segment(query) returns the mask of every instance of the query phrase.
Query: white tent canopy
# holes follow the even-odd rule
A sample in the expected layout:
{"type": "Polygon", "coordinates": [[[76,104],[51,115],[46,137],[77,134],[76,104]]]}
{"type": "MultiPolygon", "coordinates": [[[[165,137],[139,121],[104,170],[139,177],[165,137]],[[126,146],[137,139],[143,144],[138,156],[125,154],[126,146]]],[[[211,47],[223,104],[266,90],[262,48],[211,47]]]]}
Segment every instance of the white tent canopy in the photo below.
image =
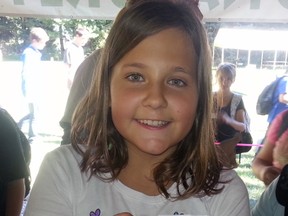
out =
{"type": "Polygon", "coordinates": [[[219,29],[219,30],[214,42],[214,46],[222,48],[248,50],[288,50],[288,31],[272,30],[245,29],[223,28],[219,29]]]}
{"type": "Polygon", "coordinates": [[[124,6],[125,0],[1,0],[0,5],[0,15],[13,16],[22,16],[58,18],[73,18],[106,19],[114,19],[120,9],[124,6]]]}
{"type": "Polygon", "coordinates": [[[266,67],[275,69],[277,67],[286,68],[288,64],[288,31],[280,30],[266,30],[248,29],[226,28],[220,28],[214,42],[214,50],[213,54],[215,54],[215,48],[221,48],[221,62],[225,62],[225,54],[224,50],[237,50],[236,60],[240,58],[239,50],[244,50],[248,51],[247,61],[247,65],[250,65],[251,59],[251,52],[256,51],[261,52],[260,63],[258,63],[261,68],[266,67]],[[264,52],[268,52],[266,51],[274,53],[273,59],[265,60],[264,57],[264,52]],[[278,59],[278,53],[284,53],[284,59],[278,59]]]}
{"type": "MultiPolygon", "coordinates": [[[[38,16],[47,17],[70,18],[108,19],[114,19],[117,14],[124,4],[126,0],[0,0],[0,15],[15,16],[38,16]]],[[[288,0],[200,0],[200,8],[204,16],[204,21],[225,22],[287,22],[288,18],[288,0]]]]}

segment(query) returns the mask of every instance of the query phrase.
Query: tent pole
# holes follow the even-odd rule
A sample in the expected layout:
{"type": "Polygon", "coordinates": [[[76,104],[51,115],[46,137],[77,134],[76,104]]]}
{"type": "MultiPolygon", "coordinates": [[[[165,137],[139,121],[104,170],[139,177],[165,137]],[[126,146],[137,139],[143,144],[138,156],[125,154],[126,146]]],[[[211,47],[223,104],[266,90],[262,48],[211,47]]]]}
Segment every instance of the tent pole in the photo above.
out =
{"type": "Polygon", "coordinates": [[[261,53],[261,57],[260,68],[263,69],[263,61],[264,51],[262,49],[261,53]]]}
{"type": "Polygon", "coordinates": [[[277,57],[277,50],[275,50],[274,53],[274,57],[273,66],[273,70],[275,70],[277,57]]]}
{"type": "Polygon", "coordinates": [[[287,63],[287,49],[285,52],[285,64],[284,65],[286,70],[287,68],[286,69],[287,63]]]}
{"type": "Polygon", "coordinates": [[[248,50],[248,60],[247,64],[250,65],[251,55],[251,50],[248,50]]]}

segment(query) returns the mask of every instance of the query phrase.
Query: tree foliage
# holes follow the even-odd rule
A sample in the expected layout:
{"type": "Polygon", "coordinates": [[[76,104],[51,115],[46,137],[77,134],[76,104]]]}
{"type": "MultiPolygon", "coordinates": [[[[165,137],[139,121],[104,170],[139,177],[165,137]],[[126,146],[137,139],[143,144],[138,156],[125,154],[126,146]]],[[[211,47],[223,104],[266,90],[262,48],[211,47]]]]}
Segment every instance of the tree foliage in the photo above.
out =
{"type": "Polygon", "coordinates": [[[0,50],[1,48],[5,60],[19,60],[22,52],[30,43],[29,38],[30,29],[33,27],[41,27],[45,29],[50,39],[47,43],[45,48],[43,51],[43,59],[48,60],[52,59],[57,60],[62,60],[65,46],[65,42],[69,39],[72,39],[78,26],[85,26],[90,32],[92,36],[84,48],[87,55],[97,48],[101,47],[110,29],[112,22],[111,20],[92,20],[84,19],[79,20],[77,19],[46,19],[26,17],[6,17],[0,17],[0,50]]]}

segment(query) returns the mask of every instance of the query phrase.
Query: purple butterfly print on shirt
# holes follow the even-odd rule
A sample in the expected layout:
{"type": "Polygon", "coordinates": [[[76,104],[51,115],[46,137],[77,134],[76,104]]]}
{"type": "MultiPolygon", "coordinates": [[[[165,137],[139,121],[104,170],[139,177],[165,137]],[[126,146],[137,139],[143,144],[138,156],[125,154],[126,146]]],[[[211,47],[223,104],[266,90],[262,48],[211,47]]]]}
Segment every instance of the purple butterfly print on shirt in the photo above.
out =
{"type": "Polygon", "coordinates": [[[93,210],[91,213],[90,211],[90,216],[100,216],[101,214],[101,213],[100,209],[96,209],[94,213],[93,210]]]}

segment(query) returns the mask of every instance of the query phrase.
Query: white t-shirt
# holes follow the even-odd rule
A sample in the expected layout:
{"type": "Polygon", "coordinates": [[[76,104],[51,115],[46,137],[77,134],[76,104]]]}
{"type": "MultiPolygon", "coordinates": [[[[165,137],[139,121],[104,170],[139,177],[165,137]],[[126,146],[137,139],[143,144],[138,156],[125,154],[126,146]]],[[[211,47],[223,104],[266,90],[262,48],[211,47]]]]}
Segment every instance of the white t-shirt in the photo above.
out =
{"type": "Polygon", "coordinates": [[[260,198],[252,210],[251,213],[252,216],[283,216],[285,211],[285,210],[284,206],[280,205],[277,200],[276,195],[276,189],[279,178],[279,175],[277,178],[273,180],[273,181],[266,189],[262,194],[260,198]]]}
{"type": "Polygon", "coordinates": [[[82,46],[78,46],[72,42],[67,46],[67,47],[64,54],[64,63],[71,66],[70,67],[68,73],[69,78],[73,81],[76,71],[81,63],[82,63],[85,57],[84,52],[84,50],[82,46]]]}
{"type": "MultiPolygon", "coordinates": [[[[105,182],[93,176],[90,180],[86,174],[80,172],[79,165],[81,159],[80,155],[76,153],[70,145],[62,146],[46,155],[32,189],[30,197],[27,206],[25,216],[53,216],[57,215],[66,216],[112,216],[118,213],[125,212],[129,212],[135,216],[178,215],[209,216],[248,216],[250,213],[248,194],[246,187],[234,170],[222,171],[221,180],[233,179],[225,185],[225,189],[219,194],[211,197],[206,196],[202,198],[191,197],[184,200],[171,201],[166,199],[161,195],[155,196],[148,196],[144,194],[127,187],[119,181],[109,182],[105,182]]],[[[176,193],[175,184],[169,190],[170,193],[176,193]]]]}

